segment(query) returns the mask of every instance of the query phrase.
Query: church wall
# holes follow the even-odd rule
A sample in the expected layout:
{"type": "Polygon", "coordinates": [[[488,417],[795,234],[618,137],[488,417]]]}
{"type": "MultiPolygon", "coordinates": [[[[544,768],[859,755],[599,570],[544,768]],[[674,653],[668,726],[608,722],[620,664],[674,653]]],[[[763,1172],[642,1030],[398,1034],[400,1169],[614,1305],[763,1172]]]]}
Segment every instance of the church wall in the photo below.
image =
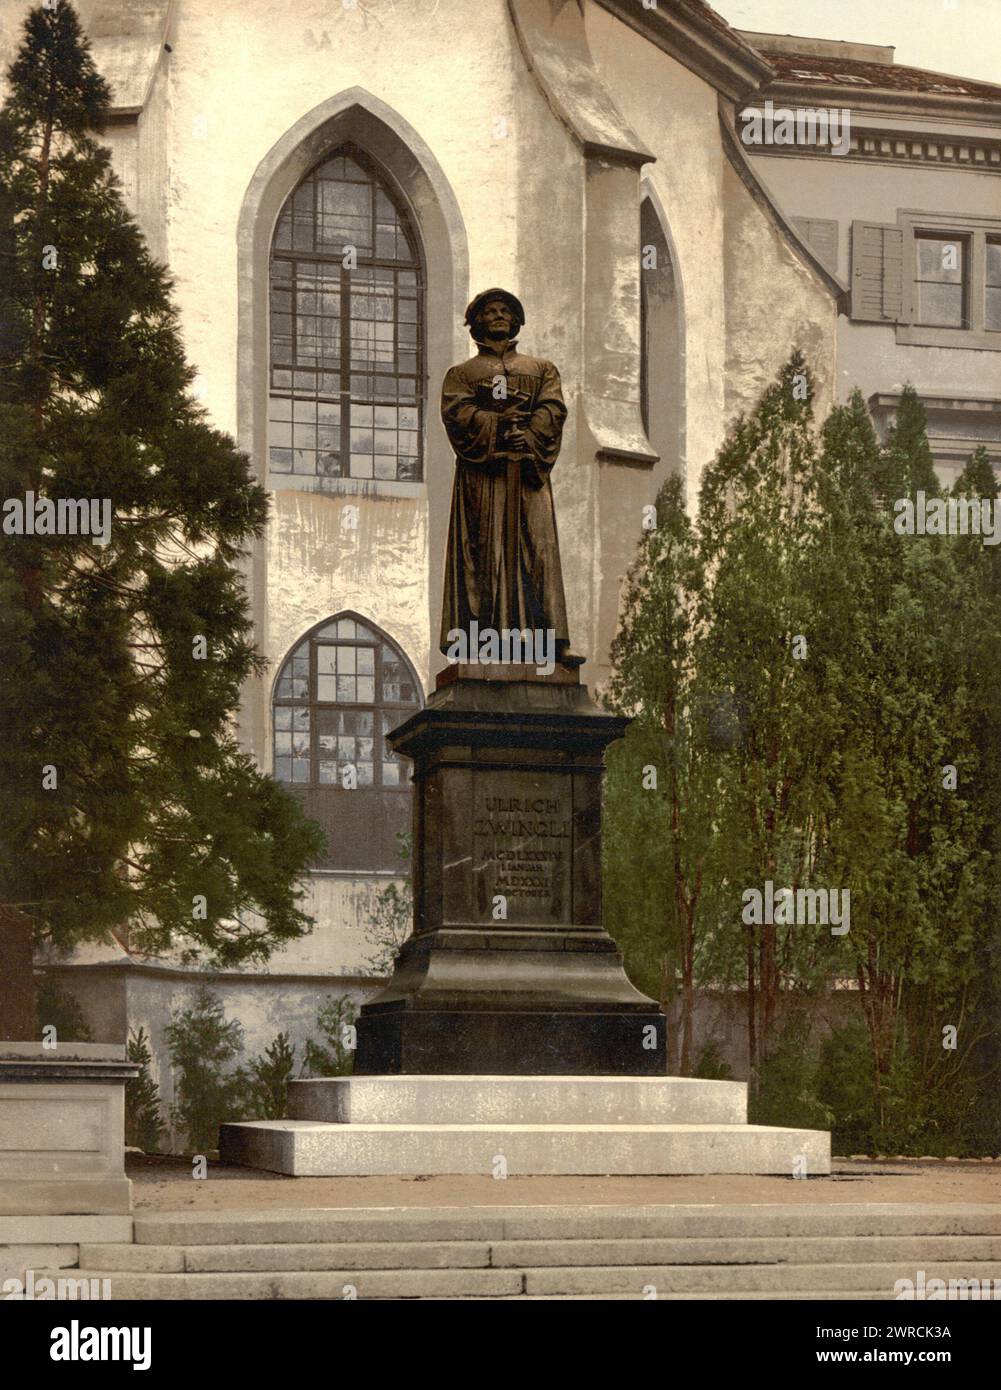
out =
{"type": "Polygon", "coordinates": [[[734,168],[727,162],[724,173],[726,220],[724,255],[726,290],[726,423],[752,409],[796,347],[800,348],[813,379],[814,417],[819,428],[835,400],[837,307],[833,297],[754,198],[734,168]]]}
{"type": "MultiPolygon", "coordinates": [[[[685,407],[687,445],[682,462],[690,504],[697,494],[699,476],[721,441],[724,409],[725,303],[722,269],[724,228],[722,198],[722,166],[716,92],[700,78],[595,3],[587,9],[589,42],[597,64],[623,115],[656,161],[643,167],[643,179],[656,193],[676,258],[675,274],[683,288],[687,344],[685,407]]],[[[635,516],[638,537],[640,515],[635,516]]]]}
{"type": "MultiPolygon", "coordinates": [[[[331,0],[177,0],[136,121],[108,129],[128,200],[156,256],[167,262],[198,394],[215,425],[235,436],[265,481],[267,251],[277,210],[342,116],[359,143],[383,142],[388,163],[424,237],[428,290],[428,387],[423,482],[378,486],[344,479],[336,492],[274,491],[268,531],[246,566],[257,640],[269,669],[246,690],[239,735],[270,771],[270,698],[277,667],[314,623],[349,609],[383,629],[414,664],[426,697],[442,664],[437,639],[453,460],[437,415],[444,368],[472,353],[461,315],[472,292],[500,284],[520,295],[528,316],[520,347],[559,366],[569,413],[553,481],[572,642],[590,658],[583,675],[591,685],[605,677],[623,577],[639,538],[643,510],[670,469],[684,472],[690,503],[734,409],[748,405],[787,354],[783,336],[801,321],[833,333],[833,306],[734,176],[721,147],[716,92],[594,2],[584,4],[586,35],[598,78],[654,162],[642,168],[672,253],[683,353],[678,455],[653,464],[638,433],[640,173],[636,160],[589,158],[555,111],[527,62],[505,0],[360,0],[352,9],[331,0]],[[607,386],[607,419],[638,447],[599,462],[586,388],[602,378],[607,386]],[[468,5],[476,21],[463,30],[455,22],[468,5]],[[775,332],[775,303],[782,301],[786,318],[775,332]]],[[[228,1015],[246,1023],[249,1051],[258,1051],[284,1027],[303,1037],[322,993],[361,989],[373,895],[389,878],[343,871],[312,875],[306,905],[318,923],[312,936],[278,953],[253,978],[218,981],[228,1015]]],[[[154,1033],[158,1052],[169,1013],[199,981],[130,976],[129,1023],[154,1033]]]]}
{"type": "Polygon", "coordinates": [[[711,87],[598,5],[587,8],[591,50],[623,113],[657,161],[644,167],[644,180],[656,191],[677,258],[676,272],[683,289],[687,350],[685,405],[687,440],[685,468],[689,506],[695,505],[701,472],[715,454],[735,414],[751,409],[798,342],[818,374],[818,408],[831,398],[837,313],[834,298],[743,184],[728,160],[721,141],[717,96],[711,87]]]}
{"type": "MultiPolygon", "coordinates": [[[[265,367],[266,256],[281,178],[291,190],[298,176],[285,144],[294,129],[307,143],[345,92],[384,119],[426,168],[441,204],[443,186],[456,204],[436,241],[421,206],[428,190],[401,167],[391,167],[414,210],[427,254],[429,366],[424,482],[375,488],[345,479],[337,495],[285,490],[273,492],[271,519],[248,576],[254,600],[256,636],[270,666],[245,703],[240,730],[265,768],[270,768],[270,693],[279,664],[310,626],[345,608],[369,618],[394,638],[414,664],[426,695],[442,663],[436,644],[453,460],[436,412],[444,367],[472,353],[461,315],[471,293],[491,283],[509,286],[524,300],[528,316],[522,347],[558,362],[571,414],[554,480],[572,632],[586,631],[591,621],[594,475],[577,461],[575,425],[583,367],[581,286],[583,175],[581,154],[550,110],[526,66],[503,0],[479,6],[474,36],[457,46],[453,8],[419,1],[352,11],[324,3],[298,4],[293,26],[283,5],[181,2],[171,31],[172,52],[157,74],[149,108],[165,146],[170,175],[164,234],[187,350],[214,422],[235,434],[263,474],[265,367]],[[256,209],[256,252],[244,246],[256,209]],[[258,180],[275,175],[255,205],[258,180]]],[[[360,971],[370,950],[358,925],[379,883],[362,875],[317,873],[309,880],[315,934],[276,955],[268,970],[325,970],[333,976],[360,971]]]]}

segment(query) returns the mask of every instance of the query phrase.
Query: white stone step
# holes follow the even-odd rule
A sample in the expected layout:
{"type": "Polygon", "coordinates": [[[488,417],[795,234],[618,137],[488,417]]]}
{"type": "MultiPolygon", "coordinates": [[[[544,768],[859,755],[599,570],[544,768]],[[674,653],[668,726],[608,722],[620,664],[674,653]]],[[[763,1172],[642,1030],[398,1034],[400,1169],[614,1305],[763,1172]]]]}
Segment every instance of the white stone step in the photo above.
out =
{"type": "Polygon", "coordinates": [[[747,1265],[892,1263],[951,1262],[1001,1262],[1001,1236],[982,1235],[957,1237],[880,1237],[734,1238],[523,1240],[491,1243],[489,1263],[495,1267],[537,1268],[558,1266],[747,1265]]]}
{"type": "Polygon", "coordinates": [[[158,1246],[302,1244],[339,1242],[579,1239],[655,1237],[676,1238],[915,1236],[1001,1235],[1001,1204],[876,1204],[799,1202],[787,1204],[706,1204],[513,1206],[274,1209],[269,1211],[137,1212],[134,1220],[136,1244],[158,1246]]]}
{"type": "MultiPolygon", "coordinates": [[[[659,1293],[690,1293],[714,1297],[716,1291],[781,1293],[811,1290],[874,1291],[894,1295],[896,1281],[904,1279],[914,1282],[918,1275],[913,1263],[864,1262],[849,1264],[775,1264],[764,1266],[668,1266],[658,1265],[625,1267],[573,1266],[525,1270],[525,1292],[529,1294],[608,1292],[642,1292],[653,1288],[659,1293]]],[[[1001,1261],[934,1264],[925,1268],[926,1278],[1001,1280],[1001,1261]]]]}
{"type": "Polygon", "coordinates": [[[461,1240],[429,1242],[413,1241],[341,1242],[336,1244],[302,1243],[171,1246],[140,1245],[125,1247],[89,1245],[80,1248],[80,1263],[89,1267],[118,1272],[226,1272],[321,1271],[356,1269],[443,1269],[486,1268],[492,1266],[490,1242],[461,1240]]]}
{"type": "MultiPolygon", "coordinates": [[[[519,1295],[623,1295],[644,1298],[685,1295],[710,1298],[751,1294],[780,1297],[821,1293],[896,1297],[896,1281],[917,1279],[913,1264],[897,1263],[674,1266],[567,1266],[521,1270],[485,1268],[175,1273],[111,1272],[88,1268],[70,1272],[76,1280],[109,1281],[109,1297],[116,1300],[322,1299],[488,1297],[519,1295]]],[[[1001,1262],[936,1263],[925,1269],[926,1279],[997,1281],[1001,1289],[1001,1262]]],[[[36,1279],[66,1277],[66,1270],[36,1271],[36,1279]]]]}
{"type": "Polygon", "coordinates": [[[112,1242],[132,1240],[133,1231],[133,1216],[112,1214],[78,1215],[69,1214],[48,1214],[44,1215],[0,1215],[0,1244],[60,1244],[87,1241],[112,1242]]]}
{"type": "Polygon", "coordinates": [[[490,1297],[521,1293],[525,1275],[516,1270],[481,1268],[450,1269],[366,1270],[202,1273],[98,1272],[88,1269],[38,1272],[35,1278],[71,1275],[78,1279],[110,1279],[111,1300],[318,1300],[368,1298],[428,1298],[476,1295],[490,1297]]]}
{"type": "Polygon", "coordinates": [[[791,1176],[804,1160],[806,1174],[822,1175],[830,1172],[830,1137],[826,1132],[751,1125],[697,1124],[604,1125],[534,1124],[326,1124],[303,1120],[273,1120],[221,1126],[220,1155],[223,1161],[295,1176],[335,1176],[496,1174],[499,1158],[505,1160],[507,1176],[530,1175],[781,1174],[791,1176]]]}
{"type": "MultiPolygon", "coordinates": [[[[726,1301],[882,1301],[897,1299],[894,1293],[868,1291],[859,1292],[847,1291],[747,1292],[714,1291],[711,1296],[713,1302],[726,1301]]],[[[649,1295],[618,1292],[600,1292],[581,1294],[536,1294],[504,1295],[495,1301],[705,1301],[707,1296],[702,1293],[657,1294],[657,1300],[650,1300],[649,1295]]],[[[486,1301],[471,1297],[442,1299],[442,1301],[486,1301]]]]}
{"type": "Polygon", "coordinates": [[[327,1243],[293,1243],[169,1246],[137,1245],[83,1245],[78,1260],[83,1267],[104,1272],[180,1273],[362,1270],[385,1269],[535,1268],[581,1266],[722,1265],[912,1263],[915,1269],[929,1264],[1001,1261],[1001,1235],[952,1237],[864,1237],[750,1238],[546,1239],[507,1241],[458,1240],[429,1242],[403,1240],[327,1243]]]}
{"type": "Polygon", "coordinates": [[[613,1124],[745,1124],[747,1083],[672,1077],[378,1075],[291,1081],[288,1093],[288,1118],[333,1123],[410,1125],[427,1123],[507,1125],[548,1124],[594,1125],[613,1124]]]}

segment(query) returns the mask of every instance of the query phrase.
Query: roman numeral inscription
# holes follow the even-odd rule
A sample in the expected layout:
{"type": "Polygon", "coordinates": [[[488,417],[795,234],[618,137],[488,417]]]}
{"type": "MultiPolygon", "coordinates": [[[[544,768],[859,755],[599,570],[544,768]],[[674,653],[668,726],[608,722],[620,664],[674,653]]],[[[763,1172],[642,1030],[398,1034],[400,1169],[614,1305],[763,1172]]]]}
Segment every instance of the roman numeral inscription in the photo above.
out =
{"type": "Polygon", "coordinates": [[[534,922],[570,921],[570,873],[572,846],[572,819],[568,796],[546,794],[547,789],[536,784],[550,779],[538,778],[529,787],[519,785],[511,795],[481,794],[475,798],[473,824],[473,865],[477,907],[485,918],[490,919],[496,894],[508,899],[508,923],[523,924],[534,922]]]}

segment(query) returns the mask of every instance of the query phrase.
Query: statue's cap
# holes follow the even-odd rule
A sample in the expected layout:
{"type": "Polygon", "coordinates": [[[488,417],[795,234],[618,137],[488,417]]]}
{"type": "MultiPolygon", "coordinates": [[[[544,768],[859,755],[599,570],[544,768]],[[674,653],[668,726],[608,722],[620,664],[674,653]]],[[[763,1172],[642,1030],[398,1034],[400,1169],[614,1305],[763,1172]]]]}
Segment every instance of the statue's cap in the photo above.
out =
{"type": "Polygon", "coordinates": [[[505,289],[494,287],[477,294],[468,305],[465,314],[464,322],[467,326],[471,326],[479,310],[489,301],[493,299],[499,299],[505,302],[517,319],[519,328],[525,324],[525,314],[522,304],[516,296],[505,289]]]}

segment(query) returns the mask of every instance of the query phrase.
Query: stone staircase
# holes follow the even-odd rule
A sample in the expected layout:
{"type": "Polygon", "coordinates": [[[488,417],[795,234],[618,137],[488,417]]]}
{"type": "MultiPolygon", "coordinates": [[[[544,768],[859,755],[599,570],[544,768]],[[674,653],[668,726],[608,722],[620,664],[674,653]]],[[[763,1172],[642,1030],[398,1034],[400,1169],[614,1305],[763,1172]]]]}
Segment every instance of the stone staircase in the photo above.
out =
{"type": "Polygon", "coordinates": [[[830,1137],[828,1132],[747,1124],[747,1083],[675,1077],[397,1074],[293,1081],[288,1087],[288,1118],[225,1124],[220,1127],[221,1161],[298,1177],[491,1174],[502,1161],[507,1175],[635,1175],[752,1173],[813,1176],[830,1173],[830,1137]]]}
{"type": "MultiPolygon", "coordinates": [[[[136,1214],[133,1244],[81,1244],[77,1278],[110,1279],[112,1299],[580,1299],[893,1300],[895,1280],[925,1278],[1001,1280],[1001,1205],[797,1205],[508,1207],[282,1210],[266,1212],[166,1213],[136,1214]]],[[[72,1272],[65,1269],[37,1272],[54,1277],[72,1272]]]]}

